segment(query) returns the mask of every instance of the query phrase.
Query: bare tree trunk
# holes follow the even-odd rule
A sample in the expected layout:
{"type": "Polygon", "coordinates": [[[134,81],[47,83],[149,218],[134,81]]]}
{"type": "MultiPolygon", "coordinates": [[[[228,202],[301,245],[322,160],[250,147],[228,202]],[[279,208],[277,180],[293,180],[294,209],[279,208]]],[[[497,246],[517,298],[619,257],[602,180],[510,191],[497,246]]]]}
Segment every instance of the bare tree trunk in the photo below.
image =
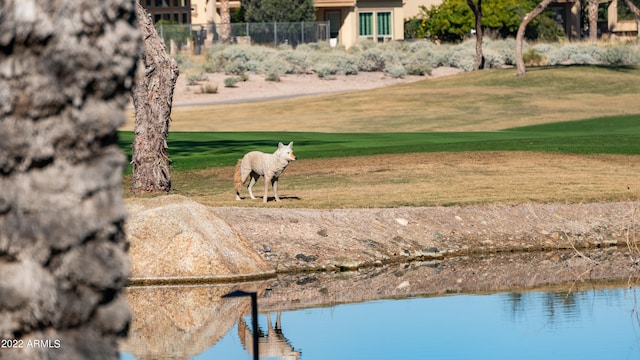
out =
{"type": "Polygon", "coordinates": [[[133,101],[135,109],[135,123],[134,130],[135,136],[133,145],[132,158],[133,171],[132,176],[132,192],[137,193],[160,192],[167,192],[171,190],[170,167],[167,142],[174,89],[179,73],[177,63],[167,53],[166,48],[154,27],[149,16],[140,4],[136,1],[136,11],[139,22],[139,27],[143,41],[143,51],[136,75],[136,81],[133,91],[133,101]]]}
{"type": "Polygon", "coordinates": [[[485,61],[483,54],[483,50],[482,43],[483,39],[482,20],[483,13],[482,12],[482,0],[477,0],[477,7],[472,0],[467,0],[467,4],[471,9],[475,16],[476,45],[477,67],[479,69],[484,69],[485,61]]]}
{"type": "Polygon", "coordinates": [[[230,19],[229,0],[221,0],[221,18],[220,39],[222,43],[226,44],[230,43],[231,38],[230,37],[230,25],[231,21],[230,19]]]}
{"type": "Polygon", "coordinates": [[[624,0],[625,3],[628,8],[633,12],[636,17],[636,18],[640,18],[640,9],[637,7],[635,5],[631,0],[624,0]]]}
{"type": "Polygon", "coordinates": [[[593,42],[597,42],[597,28],[598,6],[598,0],[588,0],[588,9],[589,31],[589,41],[593,42]]]}
{"type": "Polygon", "coordinates": [[[523,57],[523,48],[524,36],[527,25],[547,7],[553,0],[543,0],[530,12],[525,15],[518,29],[516,37],[516,52],[515,56],[516,64],[517,71],[516,76],[524,76],[526,71],[524,62],[523,57]]]}
{"type": "Polygon", "coordinates": [[[122,199],[121,176],[126,160],[117,144],[117,128],[125,122],[124,109],[128,101],[140,47],[139,37],[135,25],[134,3],[130,0],[112,0],[92,1],[86,7],[64,0],[0,0],[0,149],[0,337],[22,348],[0,348],[1,359],[119,359],[117,341],[127,334],[131,314],[121,292],[129,276],[126,239],[124,233],[125,207],[122,199]],[[39,346],[29,346],[35,339],[39,346]]]}

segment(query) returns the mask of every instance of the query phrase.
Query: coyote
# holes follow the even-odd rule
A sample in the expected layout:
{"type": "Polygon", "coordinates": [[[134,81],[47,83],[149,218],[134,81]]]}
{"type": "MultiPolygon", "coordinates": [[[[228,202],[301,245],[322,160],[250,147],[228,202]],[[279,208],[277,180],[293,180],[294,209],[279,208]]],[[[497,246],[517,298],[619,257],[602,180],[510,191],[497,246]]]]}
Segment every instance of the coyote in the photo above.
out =
{"type": "Polygon", "coordinates": [[[251,178],[247,189],[251,199],[256,199],[252,191],[252,188],[260,176],[264,176],[265,183],[264,190],[263,202],[267,203],[268,184],[271,183],[273,190],[275,200],[280,201],[277,191],[278,178],[283,173],[289,162],[297,159],[292,150],[293,142],[285,146],[280,142],[276,151],[272,154],[268,154],[258,151],[253,151],[246,154],[236,165],[234,176],[234,182],[236,193],[236,199],[241,201],[240,192],[243,185],[250,176],[251,178]]]}

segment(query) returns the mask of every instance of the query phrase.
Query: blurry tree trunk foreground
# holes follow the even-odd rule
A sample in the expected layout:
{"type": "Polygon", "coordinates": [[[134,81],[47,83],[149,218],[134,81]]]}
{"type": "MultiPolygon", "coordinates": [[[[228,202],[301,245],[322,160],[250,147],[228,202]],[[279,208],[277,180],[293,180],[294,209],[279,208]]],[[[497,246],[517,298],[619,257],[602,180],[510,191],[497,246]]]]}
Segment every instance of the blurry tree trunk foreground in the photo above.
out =
{"type": "Polygon", "coordinates": [[[117,128],[125,122],[124,109],[130,98],[130,92],[140,47],[140,40],[135,25],[134,1],[128,0],[91,1],[86,5],[66,0],[2,0],[0,6],[0,336],[3,341],[0,359],[119,359],[117,341],[127,333],[131,315],[121,291],[130,275],[124,226],[126,212],[122,197],[122,173],[126,160],[117,143],[117,128]]]}
{"type": "Polygon", "coordinates": [[[132,192],[137,193],[160,192],[167,192],[171,190],[170,166],[167,148],[167,141],[174,88],[179,74],[177,63],[170,57],[149,16],[141,5],[136,1],[136,12],[138,19],[138,25],[143,41],[143,51],[136,76],[136,80],[133,90],[133,100],[135,111],[134,141],[132,151],[132,192]]]}

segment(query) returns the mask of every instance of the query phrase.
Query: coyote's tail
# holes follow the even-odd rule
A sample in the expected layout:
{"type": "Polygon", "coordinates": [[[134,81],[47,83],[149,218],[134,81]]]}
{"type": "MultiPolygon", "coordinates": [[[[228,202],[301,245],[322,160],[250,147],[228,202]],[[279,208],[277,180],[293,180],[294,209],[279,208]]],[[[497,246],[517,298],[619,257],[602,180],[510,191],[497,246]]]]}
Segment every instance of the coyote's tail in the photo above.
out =
{"type": "Polygon", "coordinates": [[[241,173],[241,165],[242,161],[240,158],[237,163],[234,174],[234,184],[236,192],[237,194],[241,191],[243,184],[241,173]]]}

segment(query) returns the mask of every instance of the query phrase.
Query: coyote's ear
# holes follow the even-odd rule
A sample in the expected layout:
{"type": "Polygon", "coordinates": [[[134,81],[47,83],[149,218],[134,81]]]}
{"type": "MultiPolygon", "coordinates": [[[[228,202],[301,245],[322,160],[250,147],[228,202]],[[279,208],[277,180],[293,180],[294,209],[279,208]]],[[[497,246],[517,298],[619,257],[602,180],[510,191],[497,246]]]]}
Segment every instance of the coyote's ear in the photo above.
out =
{"type": "Polygon", "coordinates": [[[287,146],[287,147],[292,148],[293,145],[293,141],[291,141],[287,146]]]}
{"type": "Polygon", "coordinates": [[[278,147],[279,150],[281,148],[284,147],[283,143],[281,142],[279,142],[278,147]]]}

